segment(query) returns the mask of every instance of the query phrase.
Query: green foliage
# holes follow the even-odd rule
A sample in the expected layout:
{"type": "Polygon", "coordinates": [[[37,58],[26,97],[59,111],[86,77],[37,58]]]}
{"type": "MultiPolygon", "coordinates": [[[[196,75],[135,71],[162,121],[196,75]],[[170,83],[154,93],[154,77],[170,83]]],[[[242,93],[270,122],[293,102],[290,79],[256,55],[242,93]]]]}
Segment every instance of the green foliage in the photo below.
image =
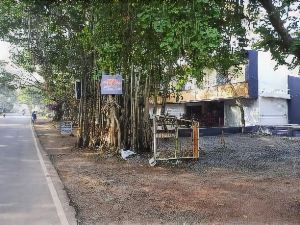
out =
{"type": "Polygon", "coordinates": [[[145,74],[150,73],[149,69],[155,67],[157,71],[154,80],[161,80],[168,83],[174,75],[179,81],[188,71],[193,76],[201,80],[204,68],[218,68],[225,64],[226,69],[230,65],[235,64],[239,61],[238,54],[233,53],[228,43],[232,37],[243,37],[245,32],[238,17],[243,15],[237,13],[240,6],[235,3],[202,0],[186,1],[158,1],[122,3],[118,1],[113,1],[109,3],[98,1],[85,2],[80,0],[71,5],[66,1],[26,1],[18,2],[6,0],[1,2],[0,9],[11,11],[10,16],[0,16],[0,25],[2,36],[20,46],[25,46],[18,56],[16,62],[31,72],[34,70],[33,63],[42,66],[40,71],[52,94],[55,88],[58,95],[61,90],[57,90],[57,85],[62,81],[61,77],[70,81],[85,75],[81,73],[87,65],[85,60],[95,60],[95,71],[118,71],[128,75],[130,63],[145,74]],[[184,59],[189,69],[185,69],[177,63],[180,58],[184,59]]]}
{"type": "Polygon", "coordinates": [[[6,112],[7,112],[11,110],[16,102],[16,92],[15,87],[14,85],[10,85],[7,81],[11,81],[6,77],[0,76],[0,111],[1,113],[4,108],[6,112]]]}
{"type": "Polygon", "coordinates": [[[40,89],[33,87],[28,86],[28,87],[23,88],[18,90],[18,94],[17,94],[19,102],[24,104],[33,105],[39,105],[43,104],[45,99],[44,94],[40,89]]]}
{"type": "Polygon", "coordinates": [[[0,88],[3,87],[5,87],[9,89],[15,89],[17,84],[16,77],[12,74],[6,71],[5,67],[6,63],[7,62],[0,61],[0,88]]]}
{"type": "Polygon", "coordinates": [[[294,68],[300,64],[300,40],[299,25],[300,21],[299,12],[299,1],[291,0],[270,1],[262,0],[252,0],[248,6],[249,22],[254,27],[256,32],[260,37],[260,39],[256,40],[254,47],[258,49],[262,49],[271,52],[274,59],[276,59],[279,65],[287,65],[294,68]],[[290,60],[290,55],[294,56],[292,60],[290,60]]]}
{"type": "Polygon", "coordinates": [[[67,112],[70,116],[73,112],[80,111],[74,118],[79,118],[81,136],[79,142],[88,142],[88,135],[98,138],[100,134],[96,133],[96,117],[102,127],[106,129],[105,125],[116,122],[111,131],[115,135],[115,128],[120,126],[118,140],[125,139],[125,146],[129,145],[126,139],[130,135],[139,137],[139,141],[131,141],[136,143],[140,142],[140,146],[150,146],[149,141],[152,137],[145,131],[150,130],[147,113],[148,97],[160,93],[164,99],[172,93],[178,91],[191,75],[201,82],[205,68],[214,68],[224,71],[234,65],[238,65],[242,60],[241,46],[232,49],[229,42],[234,38],[244,38],[245,30],[241,23],[243,11],[239,1],[197,0],[187,1],[183,0],[139,1],[101,1],[91,0],[87,1],[55,0],[48,1],[36,0],[27,0],[21,1],[5,0],[0,2],[0,36],[22,48],[14,61],[31,72],[34,68],[44,78],[44,84],[39,84],[38,89],[24,90],[20,97],[25,101],[36,101],[29,96],[45,97],[58,105],[59,118],[63,117],[61,111],[67,112]],[[124,95],[115,97],[113,107],[105,106],[107,102],[106,96],[99,96],[99,88],[97,80],[103,72],[113,73],[122,73],[124,81],[124,95]],[[81,79],[83,90],[81,101],[74,100],[73,92],[73,81],[81,79]],[[10,14],[5,15],[3,10],[9,9],[10,14]],[[170,89],[170,82],[177,83],[170,89]],[[107,108],[114,113],[109,114],[107,108]],[[29,93],[38,93],[33,95],[29,93]]]}

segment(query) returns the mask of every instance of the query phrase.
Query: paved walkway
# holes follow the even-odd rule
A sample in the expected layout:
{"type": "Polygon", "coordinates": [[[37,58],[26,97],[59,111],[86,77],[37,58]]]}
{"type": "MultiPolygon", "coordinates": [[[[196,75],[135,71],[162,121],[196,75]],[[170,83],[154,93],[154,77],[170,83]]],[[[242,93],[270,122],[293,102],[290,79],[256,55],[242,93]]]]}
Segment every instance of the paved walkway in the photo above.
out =
{"type": "Polygon", "coordinates": [[[64,211],[58,198],[51,179],[47,174],[45,165],[35,141],[30,123],[30,117],[13,114],[8,114],[6,118],[0,117],[0,225],[48,225],[68,225],[64,211]]]}

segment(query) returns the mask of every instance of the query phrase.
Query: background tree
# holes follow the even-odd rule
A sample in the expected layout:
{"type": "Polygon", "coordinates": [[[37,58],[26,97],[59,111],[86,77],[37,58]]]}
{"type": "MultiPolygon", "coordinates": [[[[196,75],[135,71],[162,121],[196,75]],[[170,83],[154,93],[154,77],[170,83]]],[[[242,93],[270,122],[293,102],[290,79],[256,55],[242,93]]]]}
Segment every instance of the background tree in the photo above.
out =
{"type": "Polygon", "coordinates": [[[185,1],[181,0],[173,1],[166,0],[158,1],[98,1],[94,0],[86,1],[54,1],[26,0],[22,1],[10,0],[3,0],[0,4],[0,36],[22,48],[15,62],[32,72],[37,70],[44,80],[40,87],[44,94],[57,105],[58,113],[56,119],[64,119],[68,110],[68,117],[73,117],[80,127],[78,139],[78,146],[91,146],[100,145],[103,149],[106,145],[115,150],[130,147],[141,151],[151,149],[151,130],[149,120],[149,97],[161,95],[164,100],[170,93],[170,81],[176,80],[177,83],[183,83],[190,76],[194,77],[201,82],[205,68],[219,68],[223,70],[233,65],[237,65],[243,57],[240,46],[234,49],[230,45],[232,38],[244,38],[245,30],[240,22],[243,15],[243,5],[238,1],[213,1],[201,0],[185,1]],[[124,81],[124,93],[120,96],[110,96],[100,95],[99,81],[104,73],[114,74],[118,73],[122,74],[124,81]],[[74,99],[73,83],[77,78],[82,82],[82,96],[79,101],[74,99]],[[186,62],[185,66],[179,63],[180,59],[186,62]]]}
{"type": "Polygon", "coordinates": [[[261,40],[257,41],[256,46],[257,47],[271,52],[273,57],[277,60],[279,64],[285,64],[294,67],[300,64],[300,33],[299,29],[300,17],[299,15],[300,7],[299,1],[295,0],[251,0],[248,6],[250,20],[256,31],[260,36],[261,40]],[[286,61],[289,55],[293,55],[294,56],[292,61],[286,61]]]}

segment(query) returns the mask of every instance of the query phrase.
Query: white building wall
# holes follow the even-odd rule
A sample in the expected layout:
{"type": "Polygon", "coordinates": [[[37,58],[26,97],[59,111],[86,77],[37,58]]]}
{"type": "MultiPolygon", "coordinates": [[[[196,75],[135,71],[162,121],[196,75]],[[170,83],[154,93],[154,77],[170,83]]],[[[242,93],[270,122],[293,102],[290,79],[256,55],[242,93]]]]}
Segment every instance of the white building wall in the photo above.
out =
{"type": "Polygon", "coordinates": [[[263,97],[259,97],[259,102],[260,114],[259,125],[281,125],[288,124],[288,104],[286,99],[278,98],[263,97]]]}
{"type": "Polygon", "coordinates": [[[246,126],[253,126],[258,124],[259,122],[259,105],[257,100],[245,100],[244,108],[245,114],[245,122],[246,126]]]}
{"type": "Polygon", "coordinates": [[[227,127],[237,127],[241,126],[241,115],[240,110],[236,104],[235,105],[234,101],[225,101],[224,104],[224,126],[227,127]]]}
{"type": "MultiPolygon", "coordinates": [[[[150,118],[153,118],[153,114],[154,106],[155,105],[151,104],[149,106],[149,114],[150,118]]],[[[157,105],[156,114],[156,115],[160,115],[161,113],[161,105],[157,105]]]]}
{"type": "Polygon", "coordinates": [[[170,115],[175,116],[178,118],[182,117],[183,114],[185,114],[185,104],[166,104],[166,114],[170,115]]]}
{"type": "Polygon", "coordinates": [[[288,106],[287,101],[290,97],[288,90],[288,75],[297,74],[297,70],[289,70],[287,66],[280,66],[275,70],[276,65],[276,61],[272,59],[271,53],[267,52],[258,52],[258,91],[259,113],[259,125],[282,125],[288,123],[288,106]]]}
{"type": "Polygon", "coordinates": [[[287,66],[278,66],[278,69],[275,70],[276,65],[276,61],[272,59],[271,53],[267,52],[258,52],[258,92],[259,96],[265,97],[269,97],[289,99],[291,97],[288,93],[288,75],[297,72],[289,70],[287,66]]]}
{"type": "MultiPolygon", "coordinates": [[[[225,101],[224,104],[224,126],[229,127],[235,127],[242,126],[241,121],[241,113],[239,108],[234,100],[229,100],[231,101],[225,101]]],[[[243,99],[242,102],[245,114],[245,125],[248,126],[253,126],[258,124],[259,122],[259,105],[257,100],[247,99],[243,99]]]]}
{"type": "MultiPolygon", "coordinates": [[[[177,116],[175,117],[180,118],[184,113],[185,115],[185,104],[166,104],[166,106],[165,110],[166,114],[173,116],[177,116]]],[[[153,117],[153,113],[154,105],[150,105],[149,109],[149,113],[151,118],[153,117]]],[[[156,115],[160,115],[161,113],[161,105],[158,105],[156,115]]]]}

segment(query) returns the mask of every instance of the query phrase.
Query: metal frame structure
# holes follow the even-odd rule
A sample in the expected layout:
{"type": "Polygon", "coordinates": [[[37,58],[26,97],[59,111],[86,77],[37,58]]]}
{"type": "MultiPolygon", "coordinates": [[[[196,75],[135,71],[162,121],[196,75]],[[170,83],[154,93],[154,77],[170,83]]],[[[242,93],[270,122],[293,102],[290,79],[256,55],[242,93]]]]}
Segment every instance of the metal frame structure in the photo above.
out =
{"type": "Polygon", "coordinates": [[[199,124],[194,121],[182,119],[178,119],[174,117],[162,116],[154,116],[153,121],[153,157],[149,161],[150,165],[155,165],[157,161],[179,160],[180,159],[198,159],[200,150],[199,128],[199,124]],[[185,156],[187,157],[179,156],[178,154],[181,148],[179,138],[179,130],[183,130],[186,129],[192,129],[192,156],[185,156]],[[161,138],[165,138],[168,137],[175,137],[175,142],[174,156],[170,157],[160,158],[157,149],[157,139],[161,138]],[[158,126],[164,127],[165,132],[161,133],[158,133],[158,126]],[[167,126],[170,126],[174,129],[170,130],[168,129],[167,126]],[[190,126],[189,128],[186,126],[190,126]]]}

